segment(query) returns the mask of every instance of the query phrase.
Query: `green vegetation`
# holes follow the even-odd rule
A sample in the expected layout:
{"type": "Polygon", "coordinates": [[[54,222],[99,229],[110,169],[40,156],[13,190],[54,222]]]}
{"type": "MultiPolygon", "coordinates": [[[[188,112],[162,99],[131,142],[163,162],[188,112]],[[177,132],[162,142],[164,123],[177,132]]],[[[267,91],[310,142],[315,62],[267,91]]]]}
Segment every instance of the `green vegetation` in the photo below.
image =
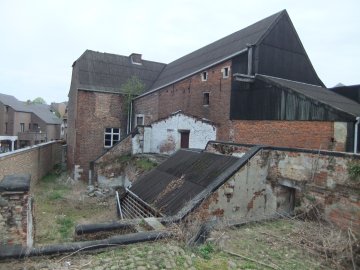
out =
{"type": "Polygon", "coordinates": [[[81,223],[85,223],[98,222],[106,220],[111,220],[116,218],[115,202],[112,197],[107,200],[101,201],[95,198],[88,197],[86,194],[86,187],[85,183],[79,182],[70,184],[66,182],[67,178],[66,174],[57,174],[53,172],[45,176],[32,186],[30,190],[34,198],[35,220],[36,227],[35,242],[37,244],[59,243],[73,241],[72,237],[75,225],[81,223]]]}
{"type": "Polygon", "coordinates": [[[348,173],[350,177],[353,180],[357,180],[357,182],[360,178],[360,162],[357,162],[353,161],[348,163],[348,173]]]}
{"type": "Polygon", "coordinates": [[[208,260],[211,259],[211,255],[215,250],[212,244],[208,242],[204,245],[200,246],[198,249],[199,253],[201,256],[203,258],[208,260]]]}
{"type": "Polygon", "coordinates": [[[145,84],[135,75],[131,77],[121,86],[121,90],[125,95],[125,107],[124,109],[126,114],[128,113],[132,99],[136,96],[142,93],[145,89],[145,84]]]}
{"type": "Polygon", "coordinates": [[[71,236],[73,228],[75,224],[74,220],[72,218],[64,216],[65,217],[59,217],[56,222],[59,226],[59,228],[58,229],[60,234],[63,239],[69,238],[69,236],[71,236]]]}
{"type": "Polygon", "coordinates": [[[157,166],[157,163],[154,162],[147,158],[137,158],[136,161],[136,167],[143,171],[148,171],[152,169],[157,166]]]}

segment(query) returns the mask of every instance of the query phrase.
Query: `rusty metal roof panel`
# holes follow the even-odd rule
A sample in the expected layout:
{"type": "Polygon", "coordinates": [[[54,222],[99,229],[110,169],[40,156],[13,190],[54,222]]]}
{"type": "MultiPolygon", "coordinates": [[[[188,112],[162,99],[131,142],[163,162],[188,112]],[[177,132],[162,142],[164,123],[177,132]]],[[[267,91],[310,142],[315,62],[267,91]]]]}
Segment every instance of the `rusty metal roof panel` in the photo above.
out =
{"type": "Polygon", "coordinates": [[[190,201],[199,194],[204,191],[216,181],[228,179],[239,168],[236,166],[240,159],[235,157],[227,156],[204,152],[196,152],[188,150],[179,150],[166,161],[150,172],[136,181],[130,189],[143,200],[157,209],[163,214],[168,216],[175,215],[190,201]]]}

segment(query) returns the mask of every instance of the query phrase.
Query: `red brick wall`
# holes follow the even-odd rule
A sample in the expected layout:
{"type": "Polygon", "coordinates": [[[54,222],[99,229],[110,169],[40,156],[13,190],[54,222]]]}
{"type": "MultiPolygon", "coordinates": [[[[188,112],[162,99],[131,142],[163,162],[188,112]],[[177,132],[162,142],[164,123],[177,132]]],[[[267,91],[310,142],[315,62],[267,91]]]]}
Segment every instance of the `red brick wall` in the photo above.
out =
{"type": "Polygon", "coordinates": [[[313,121],[266,121],[244,120],[238,120],[234,121],[230,121],[230,140],[239,143],[258,144],[287,147],[318,149],[323,149],[345,151],[343,144],[339,145],[334,144],[331,140],[334,136],[333,122],[313,121]]]}
{"type": "MultiPolygon", "coordinates": [[[[160,90],[153,94],[135,100],[134,105],[134,114],[144,114],[146,119],[154,121],[158,119],[163,118],[176,111],[181,110],[185,113],[199,117],[209,119],[215,122],[218,126],[218,139],[223,140],[228,139],[228,129],[227,120],[229,119],[230,107],[231,81],[231,69],[229,78],[222,78],[221,68],[231,66],[231,61],[228,61],[211,68],[207,70],[208,74],[207,81],[201,81],[201,73],[197,74],[160,90]],[[207,106],[203,106],[203,92],[210,92],[210,104],[207,106]],[[151,113],[151,117],[147,116],[151,113]]],[[[149,125],[149,122],[144,123],[149,125]]]]}
{"type": "MultiPolygon", "coordinates": [[[[83,170],[82,177],[83,181],[88,179],[89,163],[97,158],[108,149],[104,149],[104,131],[106,127],[117,127],[121,129],[121,137],[126,136],[126,118],[125,109],[123,105],[123,96],[117,94],[86,91],[78,90],[77,99],[76,139],[75,152],[75,157],[72,165],[79,165],[83,170]]],[[[73,168],[68,169],[73,170],[73,168]]]]}

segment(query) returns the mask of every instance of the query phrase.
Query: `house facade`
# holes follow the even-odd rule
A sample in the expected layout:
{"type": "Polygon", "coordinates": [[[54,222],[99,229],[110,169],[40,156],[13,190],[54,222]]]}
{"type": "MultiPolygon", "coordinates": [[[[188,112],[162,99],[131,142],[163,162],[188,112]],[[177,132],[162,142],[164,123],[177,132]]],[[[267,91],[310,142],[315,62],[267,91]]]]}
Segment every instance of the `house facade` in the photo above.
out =
{"type": "Polygon", "coordinates": [[[42,104],[29,104],[18,100],[14,97],[9,95],[0,94],[0,130],[1,152],[13,151],[13,150],[52,140],[56,140],[60,138],[60,128],[61,120],[52,113],[48,105],[42,104]]]}
{"type": "Polygon", "coordinates": [[[69,151],[68,164],[71,171],[79,165],[86,180],[90,160],[95,160],[97,155],[106,151],[107,138],[112,138],[115,126],[119,140],[137,125],[148,125],[168,117],[177,111],[213,122],[216,127],[216,140],[241,143],[343,151],[357,151],[359,147],[357,132],[360,113],[359,103],[330,91],[324,85],[317,75],[288,15],[284,10],[180,58],[166,65],[152,62],[151,68],[142,69],[141,58],[136,54],[128,57],[103,54],[88,51],[74,63],[72,81],[69,96],[69,128],[68,139],[69,151]],[[145,84],[144,91],[134,98],[128,109],[128,117],[124,117],[124,109],[117,108],[124,105],[124,96],[120,89],[122,84],[134,74],[145,84]],[[97,60],[87,60],[81,64],[90,55],[97,60]],[[122,66],[112,64],[115,58],[122,66]]]}

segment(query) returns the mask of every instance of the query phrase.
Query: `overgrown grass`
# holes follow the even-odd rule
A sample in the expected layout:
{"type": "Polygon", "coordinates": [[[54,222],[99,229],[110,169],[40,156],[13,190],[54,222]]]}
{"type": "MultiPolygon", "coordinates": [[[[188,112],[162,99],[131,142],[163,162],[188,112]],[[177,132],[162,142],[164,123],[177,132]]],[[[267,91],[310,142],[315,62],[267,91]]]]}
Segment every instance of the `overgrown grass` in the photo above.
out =
{"type": "Polygon", "coordinates": [[[67,217],[65,216],[63,217],[59,217],[56,222],[59,226],[59,228],[58,229],[60,234],[63,239],[69,238],[71,236],[73,228],[75,224],[73,219],[71,217],[67,217]]]}
{"type": "Polygon", "coordinates": [[[152,169],[157,166],[157,163],[154,162],[147,158],[137,158],[136,161],[136,165],[140,170],[144,171],[148,171],[152,169]]]}
{"type": "Polygon", "coordinates": [[[354,181],[359,181],[360,177],[360,162],[349,162],[348,165],[348,171],[350,178],[354,181]]]}
{"type": "MultiPolygon", "coordinates": [[[[79,223],[93,222],[108,221],[116,218],[115,202],[111,205],[104,201],[99,201],[95,198],[91,198],[86,195],[86,187],[85,183],[80,182],[74,185],[66,184],[64,179],[68,179],[66,175],[58,175],[55,173],[50,173],[38,181],[31,189],[32,196],[34,197],[35,221],[36,227],[35,240],[35,244],[43,244],[67,242],[72,241],[73,234],[75,225],[79,223]]],[[[111,198],[109,198],[111,204],[111,198]]]]}

